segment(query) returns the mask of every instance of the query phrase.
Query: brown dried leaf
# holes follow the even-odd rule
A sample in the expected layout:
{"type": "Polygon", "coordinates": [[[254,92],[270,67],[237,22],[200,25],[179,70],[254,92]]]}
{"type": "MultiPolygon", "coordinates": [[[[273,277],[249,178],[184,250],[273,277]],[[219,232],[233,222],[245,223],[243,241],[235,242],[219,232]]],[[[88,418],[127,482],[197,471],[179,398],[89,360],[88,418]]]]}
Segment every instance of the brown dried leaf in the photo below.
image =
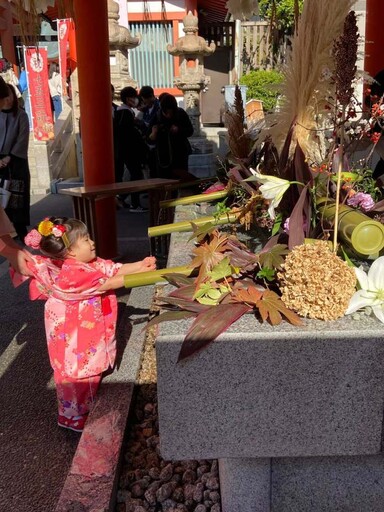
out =
{"type": "Polygon", "coordinates": [[[291,310],[286,307],[278,295],[274,291],[266,290],[261,299],[256,303],[256,307],[258,308],[263,321],[269,320],[272,325],[277,325],[281,323],[283,315],[291,324],[298,326],[302,325],[302,322],[298,315],[291,310]]]}

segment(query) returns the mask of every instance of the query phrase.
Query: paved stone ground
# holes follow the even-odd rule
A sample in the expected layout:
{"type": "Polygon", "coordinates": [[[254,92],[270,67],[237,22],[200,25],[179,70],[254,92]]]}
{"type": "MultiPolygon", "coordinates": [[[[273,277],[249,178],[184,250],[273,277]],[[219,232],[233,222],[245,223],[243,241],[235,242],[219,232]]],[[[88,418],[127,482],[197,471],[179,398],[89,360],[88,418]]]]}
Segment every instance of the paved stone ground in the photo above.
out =
{"type": "MultiPolygon", "coordinates": [[[[43,318],[44,303],[40,301],[33,302],[29,300],[26,284],[14,290],[7,274],[8,265],[4,261],[0,266],[0,293],[2,306],[0,344],[0,481],[0,512],[53,512],[72,461],[79,439],[79,435],[59,428],[56,424],[56,410],[55,395],[45,341],[43,318]]],[[[148,219],[148,214],[132,214],[124,209],[117,211],[119,251],[124,261],[134,261],[149,254],[149,244],[146,236],[148,219]]],[[[37,198],[31,209],[33,225],[49,214],[72,216],[71,198],[59,195],[50,195],[37,198]]],[[[129,291],[123,290],[118,293],[122,308],[126,304],[129,291]]]]}

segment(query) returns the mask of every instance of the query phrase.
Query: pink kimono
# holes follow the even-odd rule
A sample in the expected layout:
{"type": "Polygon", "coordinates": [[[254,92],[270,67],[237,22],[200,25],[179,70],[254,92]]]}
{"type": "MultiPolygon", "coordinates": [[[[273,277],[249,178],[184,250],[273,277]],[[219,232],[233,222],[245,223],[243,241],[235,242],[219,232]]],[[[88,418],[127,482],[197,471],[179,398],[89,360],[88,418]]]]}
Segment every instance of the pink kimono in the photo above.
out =
{"type": "Polygon", "coordinates": [[[30,284],[30,299],[47,299],[45,306],[45,325],[50,362],[53,369],[59,407],[59,414],[66,416],[77,416],[88,412],[101,379],[103,372],[114,365],[116,353],[116,341],[115,334],[117,314],[117,301],[114,291],[98,292],[98,288],[110,277],[116,274],[122,264],[98,258],[89,263],[83,263],[71,258],[62,261],[54,260],[40,256],[34,256],[35,262],[30,267],[34,275],[30,284]]]}

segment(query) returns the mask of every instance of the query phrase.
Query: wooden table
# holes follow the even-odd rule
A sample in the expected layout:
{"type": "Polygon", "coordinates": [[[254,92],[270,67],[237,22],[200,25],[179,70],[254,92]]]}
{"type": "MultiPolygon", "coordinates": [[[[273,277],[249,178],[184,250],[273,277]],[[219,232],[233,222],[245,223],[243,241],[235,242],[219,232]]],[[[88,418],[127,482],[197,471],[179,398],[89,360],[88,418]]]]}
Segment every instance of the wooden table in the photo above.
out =
{"type": "Polygon", "coordinates": [[[178,184],[179,180],[154,178],[126,182],[101,185],[59,189],[59,194],[70,195],[73,200],[74,214],[75,218],[81,220],[87,225],[90,234],[94,241],[98,244],[98,229],[96,221],[96,202],[107,197],[114,197],[118,195],[131,194],[137,192],[148,192],[149,196],[149,203],[150,225],[158,225],[159,203],[166,194],[167,190],[174,189],[178,184]]]}

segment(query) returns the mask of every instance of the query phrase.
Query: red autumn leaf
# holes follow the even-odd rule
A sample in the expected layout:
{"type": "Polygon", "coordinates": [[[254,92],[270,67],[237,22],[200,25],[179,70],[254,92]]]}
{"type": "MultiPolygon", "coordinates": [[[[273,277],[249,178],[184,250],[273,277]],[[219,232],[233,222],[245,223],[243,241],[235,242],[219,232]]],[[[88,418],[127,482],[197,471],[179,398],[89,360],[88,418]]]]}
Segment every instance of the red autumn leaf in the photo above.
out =
{"type": "Polygon", "coordinates": [[[191,318],[196,316],[196,313],[188,311],[166,311],[158,315],[153,318],[147,323],[146,328],[151,327],[160,323],[167,321],[174,321],[191,318]]]}
{"type": "Polygon", "coordinates": [[[286,307],[279,296],[273,291],[267,290],[263,294],[261,299],[256,303],[256,307],[258,308],[263,321],[269,320],[272,325],[277,325],[281,323],[283,315],[291,324],[298,326],[302,325],[302,322],[298,315],[291,310],[286,307]]]}
{"type": "Polygon", "coordinates": [[[180,361],[188,357],[204,348],[213,341],[233,323],[243,315],[252,309],[244,304],[220,304],[212,307],[197,316],[189,330],[184,340],[177,360],[180,361]]]}
{"type": "Polygon", "coordinates": [[[235,302],[239,302],[244,303],[250,305],[256,305],[262,297],[264,292],[258,289],[254,286],[249,286],[249,287],[241,289],[234,291],[232,297],[235,302]]]}

